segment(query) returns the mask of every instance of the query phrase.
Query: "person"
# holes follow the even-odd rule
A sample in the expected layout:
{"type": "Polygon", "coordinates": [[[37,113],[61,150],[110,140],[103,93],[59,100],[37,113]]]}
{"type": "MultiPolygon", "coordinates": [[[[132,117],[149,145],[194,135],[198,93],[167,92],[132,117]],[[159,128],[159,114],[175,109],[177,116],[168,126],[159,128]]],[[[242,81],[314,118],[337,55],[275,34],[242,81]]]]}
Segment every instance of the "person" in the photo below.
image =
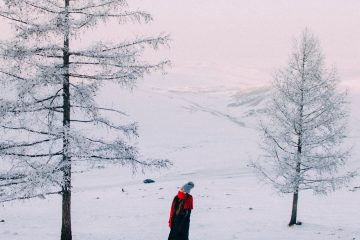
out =
{"type": "Polygon", "coordinates": [[[170,231],[169,235],[168,240],[188,240],[189,238],[190,215],[193,208],[193,198],[190,194],[191,189],[195,186],[193,182],[189,182],[182,186],[178,193],[174,198],[172,202],[170,213],[169,223],[170,231]]]}

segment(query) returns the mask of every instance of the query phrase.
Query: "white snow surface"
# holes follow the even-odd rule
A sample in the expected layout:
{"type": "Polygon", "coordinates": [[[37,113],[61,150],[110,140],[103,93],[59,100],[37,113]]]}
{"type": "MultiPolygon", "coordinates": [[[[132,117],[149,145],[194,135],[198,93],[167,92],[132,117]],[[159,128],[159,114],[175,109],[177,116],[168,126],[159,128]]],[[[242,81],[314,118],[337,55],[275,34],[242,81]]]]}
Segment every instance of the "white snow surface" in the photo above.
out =
{"type": "MultiPolygon", "coordinates": [[[[196,184],[192,192],[194,199],[194,209],[191,217],[190,240],[228,240],[232,239],[253,240],[271,239],[282,240],[323,240],[342,239],[351,240],[360,239],[360,182],[358,178],[342,189],[326,196],[317,196],[309,192],[300,192],[298,218],[304,225],[289,228],[287,224],[290,218],[292,196],[276,194],[271,186],[261,183],[248,165],[250,161],[260,157],[259,142],[259,134],[256,129],[261,111],[271,91],[269,87],[251,79],[238,79],[231,84],[224,85],[221,81],[222,72],[217,76],[205,74],[206,70],[202,69],[192,75],[173,71],[165,76],[154,75],[145,81],[141,81],[136,89],[130,92],[113,85],[107,85],[99,95],[99,101],[104,104],[118,108],[130,114],[130,119],[138,121],[140,128],[140,137],[137,142],[145,158],[167,158],[175,164],[168,169],[139,172],[133,175],[131,169],[110,165],[102,165],[81,173],[73,173],[72,216],[73,240],[154,240],[167,239],[169,229],[167,224],[171,202],[179,187],[190,180],[196,184]],[[150,184],[141,182],[146,178],[152,178],[157,182],[150,184]]],[[[2,204],[0,208],[0,227],[0,240],[60,240],[61,214],[61,197],[52,195],[42,199],[21,200],[2,204]]],[[[348,145],[353,146],[353,153],[347,167],[355,169],[360,167],[359,159],[360,115],[357,105],[360,101],[360,92],[350,90],[351,110],[348,145]]]]}

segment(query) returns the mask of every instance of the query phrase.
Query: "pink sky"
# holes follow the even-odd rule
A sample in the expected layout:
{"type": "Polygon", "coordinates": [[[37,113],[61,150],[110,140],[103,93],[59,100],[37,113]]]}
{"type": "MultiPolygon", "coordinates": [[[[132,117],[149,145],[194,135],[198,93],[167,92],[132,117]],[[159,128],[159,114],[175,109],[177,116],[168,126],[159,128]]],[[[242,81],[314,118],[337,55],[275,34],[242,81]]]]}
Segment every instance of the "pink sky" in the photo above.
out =
{"type": "MultiPolygon", "coordinates": [[[[289,53],[292,37],[298,35],[304,27],[309,27],[320,39],[328,65],[335,65],[344,80],[360,79],[360,0],[217,0],[130,0],[130,6],[146,10],[153,14],[155,21],[145,27],[118,27],[112,24],[105,28],[99,29],[95,32],[112,40],[124,37],[128,30],[137,34],[139,29],[146,32],[167,32],[171,34],[172,42],[170,50],[165,53],[173,62],[174,68],[200,65],[232,71],[238,73],[245,69],[257,72],[262,72],[259,77],[270,76],[275,69],[285,64],[289,53]]],[[[0,25],[3,30],[0,34],[0,38],[4,39],[8,34],[4,22],[0,25]]],[[[92,40],[90,33],[82,43],[92,40]]]]}
{"type": "Polygon", "coordinates": [[[145,0],[139,0],[155,17],[157,28],[170,32],[174,40],[172,48],[172,54],[175,62],[182,64],[190,62],[206,62],[216,65],[241,65],[254,68],[271,70],[285,63],[290,49],[292,37],[298,35],[304,27],[308,27],[317,35],[320,40],[329,65],[335,64],[341,73],[360,75],[360,0],[354,0],[225,0],[221,1],[217,0],[159,0],[155,1],[145,0]]]}

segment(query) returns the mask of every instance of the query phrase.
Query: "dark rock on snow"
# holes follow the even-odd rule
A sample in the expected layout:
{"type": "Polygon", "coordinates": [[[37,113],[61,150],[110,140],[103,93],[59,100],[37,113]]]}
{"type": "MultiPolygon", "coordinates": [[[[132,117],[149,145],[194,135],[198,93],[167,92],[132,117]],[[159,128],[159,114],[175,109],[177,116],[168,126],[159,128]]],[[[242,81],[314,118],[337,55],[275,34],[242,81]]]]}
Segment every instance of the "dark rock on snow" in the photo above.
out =
{"type": "Polygon", "coordinates": [[[146,184],[152,183],[156,182],[154,180],[150,179],[145,179],[143,182],[146,184]]]}

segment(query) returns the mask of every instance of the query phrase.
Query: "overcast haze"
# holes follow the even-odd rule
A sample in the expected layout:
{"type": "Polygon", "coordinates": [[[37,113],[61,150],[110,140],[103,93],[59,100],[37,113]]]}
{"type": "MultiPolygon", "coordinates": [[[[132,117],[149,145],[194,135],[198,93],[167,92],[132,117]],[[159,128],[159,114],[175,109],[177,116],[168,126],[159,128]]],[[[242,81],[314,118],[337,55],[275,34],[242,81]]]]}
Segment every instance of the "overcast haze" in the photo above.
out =
{"type": "MultiPolygon", "coordinates": [[[[250,1],[234,0],[219,1],[213,0],[185,0],[181,1],[169,0],[156,1],[156,5],[146,7],[155,15],[157,25],[171,33],[174,40],[172,49],[175,63],[184,64],[191,62],[207,62],[222,66],[228,64],[237,65],[271,71],[275,68],[284,64],[290,49],[292,37],[298,35],[304,27],[309,27],[320,39],[328,64],[334,64],[338,67],[340,72],[350,77],[359,76],[360,70],[360,1],[354,0],[337,1],[333,0],[254,0],[250,1]]],[[[140,2],[147,3],[152,2],[145,0],[140,2]]]]}
{"type": "MultiPolygon", "coordinates": [[[[173,61],[173,68],[169,71],[183,71],[188,73],[192,72],[193,67],[205,67],[214,71],[232,73],[238,78],[249,78],[261,82],[264,78],[269,79],[276,68],[283,66],[286,62],[291,46],[291,39],[296,36],[306,27],[310,28],[320,40],[326,58],[326,62],[329,66],[336,65],[343,81],[355,83],[360,76],[360,0],[354,0],[227,0],[223,1],[215,0],[138,0],[129,2],[131,7],[143,9],[152,13],[155,21],[145,27],[140,27],[132,25],[119,27],[112,24],[105,28],[97,30],[102,36],[107,35],[109,39],[122,38],[127,31],[138,34],[144,33],[165,32],[170,33],[172,38],[171,49],[164,53],[173,61]]],[[[83,42],[90,41],[93,36],[87,35],[83,42]]],[[[1,38],[6,38],[8,31],[2,31],[1,38]]],[[[227,79],[218,79],[225,82],[227,79]]],[[[3,29],[6,23],[2,23],[3,29]]]]}

